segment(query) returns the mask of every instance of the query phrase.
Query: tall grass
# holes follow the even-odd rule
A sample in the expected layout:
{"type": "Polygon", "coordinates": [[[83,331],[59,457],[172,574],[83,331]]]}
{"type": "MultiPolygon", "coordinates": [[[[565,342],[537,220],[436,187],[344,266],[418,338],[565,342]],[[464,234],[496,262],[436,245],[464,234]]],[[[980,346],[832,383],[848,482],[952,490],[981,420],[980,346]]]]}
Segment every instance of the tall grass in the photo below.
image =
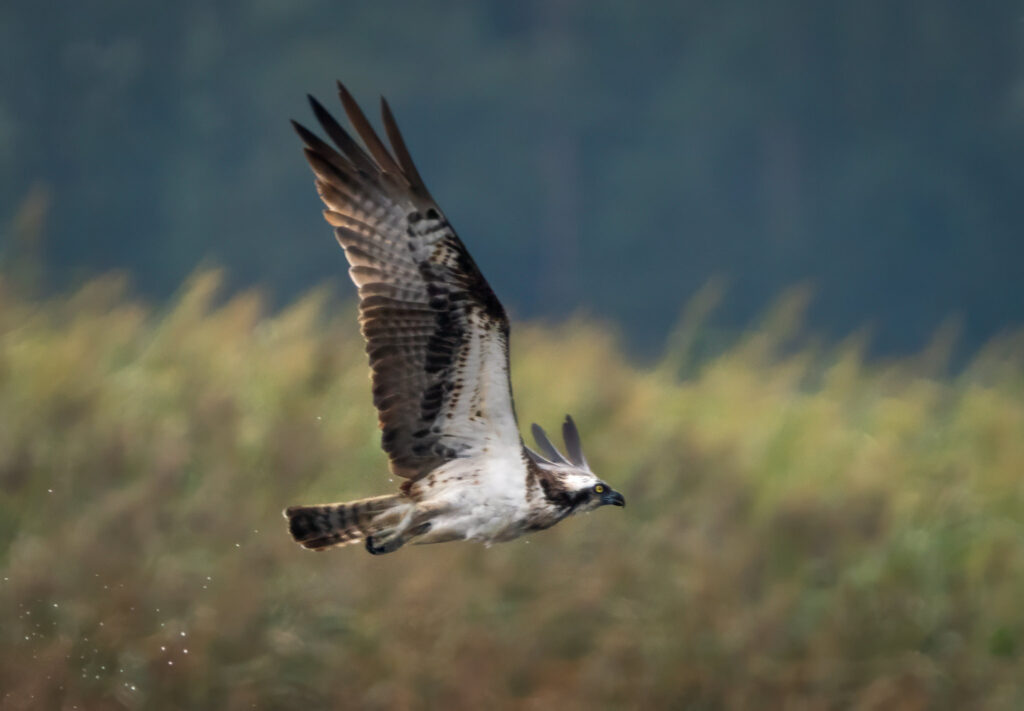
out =
{"type": "Polygon", "coordinates": [[[577,417],[592,466],[627,495],[627,509],[601,510],[522,540],[490,548],[465,543],[410,548],[373,558],[357,547],[312,555],[290,543],[279,512],[285,505],[383,493],[390,490],[353,311],[318,292],[271,316],[252,293],[218,304],[215,273],[194,277],[167,311],[155,311],[129,299],[116,279],[99,279],[68,298],[32,302],[0,282],[0,702],[6,709],[429,709],[624,709],[687,708],[826,709],[1021,708],[1024,704],[1024,339],[1012,335],[987,345],[955,378],[942,374],[942,340],[920,356],[883,364],[866,362],[857,338],[835,348],[794,345],[800,298],[784,300],[752,332],[713,358],[698,358],[703,305],[698,299],[662,361],[642,370],[627,363],[610,333],[593,323],[574,322],[557,329],[519,324],[513,332],[513,378],[521,421],[556,426],[566,411],[577,417]]]}

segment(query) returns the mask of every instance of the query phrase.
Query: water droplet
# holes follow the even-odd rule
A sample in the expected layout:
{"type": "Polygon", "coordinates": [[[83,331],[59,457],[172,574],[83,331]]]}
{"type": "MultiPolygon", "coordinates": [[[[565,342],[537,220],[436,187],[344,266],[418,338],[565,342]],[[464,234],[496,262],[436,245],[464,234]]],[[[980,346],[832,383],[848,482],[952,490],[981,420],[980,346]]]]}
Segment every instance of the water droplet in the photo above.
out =
{"type": "Polygon", "coordinates": [[[160,647],[161,651],[166,651],[166,646],[161,645],[163,646],[160,647]]]}
{"type": "Polygon", "coordinates": [[[180,634],[181,637],[185,637],[186,636],[186,632],[185,631],[181,631],[180,634]]]}
{"type": "Polygon", "coordinates": [[[173,666],[174,663],[173,660],[168,660],[168,664],[169,666],[173,666]]]}

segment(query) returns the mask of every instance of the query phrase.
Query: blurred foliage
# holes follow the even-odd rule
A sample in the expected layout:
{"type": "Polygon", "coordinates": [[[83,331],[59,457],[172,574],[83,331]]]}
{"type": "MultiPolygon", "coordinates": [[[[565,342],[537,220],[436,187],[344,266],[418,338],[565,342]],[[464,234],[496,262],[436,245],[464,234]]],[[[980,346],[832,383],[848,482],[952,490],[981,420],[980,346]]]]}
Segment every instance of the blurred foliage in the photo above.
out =
{"type": "Polygon", "coordinates": [[[808,318],[817,331],[837,337],[873,321],[872,349],[887,354],[916,351],[950,313],[963,313],[964,341],[975,349],[1003,327],[1024,322],[1024,65],[1019,0],[862,3],[740,0],[627,3],[597,0],[331,2],[327,0],[143,3],[86,0],[41,8],[37,2],[13,0],[0,5],[0,63],[25,70],[0,72],[0,222],[12,219],[32,183],[47,185],[54,205],[44,257],[58,289],[114,267],[132,271],[148,297],[162,301],[206,256],[231,267],[235,287],[269,284],[283,303],[344,269],[287,118],[312,121],[302,96],[311,91],[334,107],[333,79],[344,79],[372,115],[377,94],[389,96],[424,177],[503,298],[523,318],[561,316],[583,307],[622,325],[633,352],[658,353],[679,302],[716,273],[735,279],[716,317],[723,326],[739,331],[780,289],[809,278],[819,287],[808,318]]]}
{"type": "Polygon", "coordinates": [[[650,370],[629,366],[607,327],[577,319],[557,328],[518,324],[513,333],[513,378],[522,422],[556,423],[568,410],[578,419],[591,464],[628,497],[628,507],[571,519],[549,531],[488,549],[467,543],[408,548],[378,559],[357,548],[311,554],[291,544],[279,513],[284,505],[384,493],[389,487],[370,397],[363,347],[351,312],[320,290],[269,316],[255,292],[217,300],[218,273],[195,274],[166,309],[155,310],[126,295],[122,279],[99,278],[67,298],[27,299],[7,280],[0,283],[0,700],[3,709],[293,709],[301,707],[388,709],[625,709],[688,708],[828,709],[1019,708],[1024,702],[1024,616],[1024,333],[992,340],[955,378],[942,375],[949,348],[946,335],[913,357],[880,364],[865,361],[859,336],[827,349],[799,335],[805,292],[789,293],[740,341],[705,358],[704,318],[716,296],[711,287],[688,308],[664,357],[650,370]]]}

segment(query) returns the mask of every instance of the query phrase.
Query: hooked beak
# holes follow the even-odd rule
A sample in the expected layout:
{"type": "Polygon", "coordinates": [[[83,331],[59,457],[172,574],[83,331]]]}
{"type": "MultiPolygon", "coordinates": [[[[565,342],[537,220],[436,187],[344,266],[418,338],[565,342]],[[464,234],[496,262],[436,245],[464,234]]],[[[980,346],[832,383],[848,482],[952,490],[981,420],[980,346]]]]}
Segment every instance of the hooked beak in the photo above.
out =
{"type": "Polygon", "coordinates": [[[613,505],[621,507],[625,507],[625,500],[622,494],[614,490],[610,489],[601,496],[601,501],[602,505],[613,505]]]}

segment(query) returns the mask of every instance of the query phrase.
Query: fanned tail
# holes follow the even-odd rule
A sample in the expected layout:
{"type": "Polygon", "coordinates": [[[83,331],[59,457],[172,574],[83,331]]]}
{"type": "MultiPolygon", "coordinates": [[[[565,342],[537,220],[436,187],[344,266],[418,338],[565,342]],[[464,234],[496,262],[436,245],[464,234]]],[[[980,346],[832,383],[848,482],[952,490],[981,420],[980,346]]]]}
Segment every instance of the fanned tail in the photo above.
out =
{"type": "Polygon", "coordinates": [[[283,512],[288,521],[289,531],[296,542],[308,549],[317,550],[359,542],[375,532],[381,530],[392,517],[385,514],[402,504],[401,495],[388,495],[349,502],[309,506],[290,506],[283,512]]]}

